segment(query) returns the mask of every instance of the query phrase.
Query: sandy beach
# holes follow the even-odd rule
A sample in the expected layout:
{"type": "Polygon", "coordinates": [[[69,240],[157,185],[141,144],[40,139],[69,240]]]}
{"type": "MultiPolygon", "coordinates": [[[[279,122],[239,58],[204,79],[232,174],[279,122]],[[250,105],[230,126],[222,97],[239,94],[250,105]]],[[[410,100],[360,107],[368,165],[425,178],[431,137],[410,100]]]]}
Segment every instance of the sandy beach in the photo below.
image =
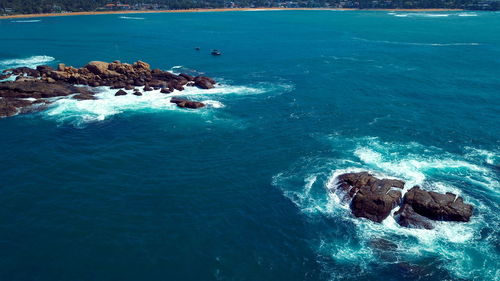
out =
{"type": "Polygon", "coordinates": [[[218,9],[196,9],[174,10],[150,10],[140,11],[136,10],[130,11],[104,11],[82,12],[56,13],[34,14],[22,14],[16,15],[0,16],[0,19],[27,18],[47,17],[64,16],[89,15],[121,14],[130,14],[153,13],[175,13],[198,12],[217,12],[240,11],[255,11],[278,10],[327,10],[350,11],[356,10],[373,11],[392,11],[415,12],[431,12],[454,11],[462,11],[462,9],[364,9],[330,8],[222,8],[218,9]]]}

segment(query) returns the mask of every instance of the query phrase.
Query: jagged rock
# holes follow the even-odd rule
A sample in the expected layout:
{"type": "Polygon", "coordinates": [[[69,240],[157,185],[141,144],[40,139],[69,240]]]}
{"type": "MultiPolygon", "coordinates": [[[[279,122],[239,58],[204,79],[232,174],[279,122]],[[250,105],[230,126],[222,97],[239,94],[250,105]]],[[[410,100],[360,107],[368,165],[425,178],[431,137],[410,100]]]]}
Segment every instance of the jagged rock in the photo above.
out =
{"type": "Polygon", "coordinates": [[[171,103],[175,103],[178,107],[184,108],[188,108],[195,109],[200,108],[205,106],[205,104],[201,102],[190,101],[185,99],[175,97],[170,100],[171,103]]]}
{"type": "Polygon", "coordinates": [[[459,197],[452,193],[447,192],[446,194],[437,193],[432,191],[426,191],[417,186],[415,186],[406,193],[404,197],[404,204],[411,206],[416,213],[433,220],[450,221],[455,221],[468,222],[472,215],[473,209],[472,205],[463,203],[463,197],[459,197]]]}
{"type": "Polygon", "coordinates": [[[139,91],[135,91],[134,90],[133,95],[139,96],[142,96],[143,94],[139,91]]]}
{"type": "Polygon", "coordinates": [[[130,85],[126,85],[125,88],[125,90],[133,90],[134,88],[134,87],[130,85]]]}
{"type": "Polygon", "coordinates": [[[64,65],[66,64],[60,63],[59,63],[57,68],[59,72],[60,71],[65,71],[66,66],[64,65]]]}
{"type": "Polygon", "coordinates": [[[346,192],[346,195],[352,199],[350,206],[352,213],[357,217],[363,217],[379,223],[389,216],[392,209],[400,203],[402,194],[398,189],[403,189],[404,185],[404,181],[389,179],[379,179],[366,172],[362,172],[358,173],[349,173],[338,176],[338,188],[346,192]]]}
{"type": "Polygon", "coordinates": [[[120,90],[116,92],[115,95],[116,96],[122,96],[127,95],[127,91],[126,93],[124,90],[120,90]]]}

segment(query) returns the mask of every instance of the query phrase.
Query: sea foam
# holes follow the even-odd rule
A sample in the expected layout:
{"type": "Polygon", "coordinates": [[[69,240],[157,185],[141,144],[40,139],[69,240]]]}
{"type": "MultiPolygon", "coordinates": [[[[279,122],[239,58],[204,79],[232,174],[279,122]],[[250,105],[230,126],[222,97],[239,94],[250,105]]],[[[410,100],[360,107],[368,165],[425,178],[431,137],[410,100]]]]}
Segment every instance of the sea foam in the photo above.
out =
{"type": "Polygon", "coordinates": [[[10,59],[0,60],[0,69],[4,69],[20,67],[25,66],[32,68],[34,68],[37,66],[55,62],[55,58],[50,56],[42,55],[40,56],[33,56],[25,58],[10,59]]]}
{"type": "Polygon", "coordinates": [[[218,85],[214,88],[210,89],[201,89],[194,87],[187,87],[182,91],[175,91],[171,94],[163,94],[158,90],[148,91],[144,91],[141,96],[136,96],[132,94],[134,90],[125,90],[128,94],[124,96],[114,96],[117,90],[106,87],[97,87],[96,100],[78,100],[67,98],[56,99],[43,114],[46,118],[53,119],[59,122],[69,122],[77,125],[81,125],[85,123],[102,121],[115,115],[127,112],[143,112],[176,111],[183,112],[189,114],[203,114],[212,109],[220,109],[226,107],[221,101],[213,99],[219,96],[228,95],[248,95],[265,92],[267,90],[243,86],[218,85]],[[195,100],[201,101],[206,104],[205,108],[194,110],[184,109],[178,108],[175,104],[170,102],[172,96],[180,96],[195,100]]]}
{"type": "Polygon", "coordinates": [[[384,142],[377,138],[345,138],[334,135],[327,138],[332,144],[334,151],[341,151],[343,156],[336,155],[331,157],[323,155],[304,157],[288,169],[274,176],[272,184],[282,190],[284,195],[296,205],[305,216],[311,217],[310,224],[316,224],[319,216],[329,220],[335,220],[335,225],[341,224],[336,232],[355,226],[340,244],[337,239],[339,234],[331,235],[331,241],[327,232],[319,234],[321,238],[311,240],[312,247],[321,255],[330,256],[336,263],[348,266],[354,261],[361,273],[373,264],[405,262],[418,264],[430,257],[437,257],[439,263],[432,265],[440,270],[444,270],[458,278],[470,278],[485,273],[494,279],[496,273],[493,268],[481,268],[477,263],[494,263],[496,232],[491,230],[486,238],[481,238],[483,229],[488,228],[494,229],[498,227],[499,222],[489,204],[474,196],[457,183],[463,182],[473,187],[474,193],[498,194],[500,186],[494,172],[482,165],[488,157],[493,157],[492,152],[467,149],[469,153],[464,156],[447,152],[435,147],[424,146],[418,143],[402,143],[384,142]],[[436,222],[434,230],[404,228],[400,226],[391,215],[380,224],[364,219],[356,218],[351,214],[349,202],[343,200],[343,194],[337,190],[337,177],[342,173],[367,171],[380,178],[398,178],[406,181],[404,192],[417,184],[421,185],[426,189],[442,193],[451,192],[464,197],[465,201],[472,204],[476,211],[470,222],[466,223],[448,222],[436,222]],[[381,250],[373,248],[371,242],[377,239],[385,239],[395,243],[398,247],[394,251],[382,253],[383,257],[389,255],[394,257],[388,260],[381,260],[381,250]],[[477,251],[481,252],[481,261],[470,261],[477,258],[477,251]],[[479,184],[467,178],[472,178],[484,184],[479,184]]]}

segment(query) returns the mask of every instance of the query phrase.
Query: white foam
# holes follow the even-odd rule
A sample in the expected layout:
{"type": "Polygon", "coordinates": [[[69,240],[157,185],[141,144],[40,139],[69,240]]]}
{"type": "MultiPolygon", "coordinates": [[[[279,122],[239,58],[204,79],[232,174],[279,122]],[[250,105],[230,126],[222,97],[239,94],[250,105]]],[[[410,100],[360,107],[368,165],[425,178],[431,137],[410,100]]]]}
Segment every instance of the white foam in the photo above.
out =
{"type": "MultiPolygon", "coordinates": [[[[488,197],[495,196],[492,190],[498,190],[500,186],[489,168],[481,165],[487,157],[492,156],[492,152],[471,149],[465,158],[460,155],[448,153],[438,148],[426,146],[416,143],[402,143],[383,142],[374,137],[356,138],[344,138],[337,134],[329,137],[335,148],[348,154],[352,153],[353,158],[342,159],[321,157],[304,158],[289,170],[276,175],[273,179],[273,184],[283,190],[284,195],[297,205],[300,210],[307,216],[332,217],[356,228],[349,236],[356,239],[340,242],[334,234],[331,239],[321,234],[321,243],[313,245],[321,255],[328,255],[337,262],[348,264],[354,262],[363,270],[374,262],[394,262],[401,261],[410,262],[429,257],[438,257],[444,263],[436,265],[448,271],[454,276],[469,279],[479,274],[494,277],[496,273],[492,266],[480,269],[472,261],[480,251],[482,262],[490,264],[495,260],[495,237],[498,232],[491,232],[484,240],[482,230],[487,226],[493,229],[497,228],[498,221],[489,217],[493,211],[489,205],[481,200],[474,198],[460,186],[454,185],[454,179],[462,181],[470,177],[482,182],[490,182],[484,192],[488,197]],[[397,223],[392,214],[380,224],[361,218],[355,218],[351,213],[348,201],[343,200],[345,194],[337,189],[339,175],[344,173],[366,171],[380,178],[399,178],[406,181],[405,190],[418,183],[426,189],[442,193],[451,192],[463,197],[465,202],[473,204],[475,212],[469,223],[451,222],[435,222],[434,230],[404,228],[397,223]],[[380,261],[380,257],[370,245],[370,240],[382,238],[397,243],[398,249],[390,253],[395,257],[393,261],[380,261]],[[451,177],[452,181],[444,180],[451,177]]],[[[470,181],[474,188],[474,192],[481,192],[480,184],[470,181]]]]}
{"type": "Polygon", "coordinates": [[[139,111],[158,111],[173,110],[195,114],[207,112],[207,109],[220,109],[226,107],[223,103],[217,100],[211,99],[203,99],[209,96],[214,96],[234,94],[239,95],[260,93],[266,90],[242,86],[217,85],[214,89],[200,89],[196,87],[187,87],[182,91],[174,91],[174,93],[166,95],[157,90],[143,92],[141,96],[136,96],[132,94],[134,90],[125,90],[129,94],[122,96],[114,96],[117,90],[106,87],[101,87],[95,88],[100,92],[95,95],[98,99],[94,100],[78,100],[67,98],[56,99],[43,114],[49,118],[52,118],[62,122],[69,121],[79,124],[89,122],[101,121],[118,114],[126,112],[139,111]],[[193,96],[193,100],[201,101],[207,105],[206,108],[195,110],[180,109],[175,104],[170,102],[172,96],[179,96],[188,97],[193,96]]]}
{"type": "Polygon", "coordinates": [[[391,41],[387,40],[370,40],[362,38],[356,37],[352,39],[363,41],[374,43],[387,44],[399,45],[420,46],[433,46],[437,47],[456,46],[477,46],[481,45],[481,43],[473,42],[463,42],[441,43],[430,43],[408,42],[391,41]]]}
{"type": "Polygon", "coordinates": [[[222,103],[218,101],[212,100],[204,100],[202,101],[207,107],[216,108],[222,108],[226,106],[222,103]]]}
{"type": "Polygon", "coordinates": [[[25,58],[17,59],[11,59],[1,60],[0,63],[0,69],[4,69],[20,67],[25,66],[32,68],[34,68],[37,66],[46,64],[51,63],[55,61],[55,57],[48,56],[42,55],[44,56],[33,56],[25,58]]]}
{"type": "Polygon", "coordinates": [[[41,20],[16,20],[11,22],[18,23],[30,23],[41,22],[41,20]]]}
{"type": "Polygon", "coordinates": [[[122,16],[118,17],[122,19],[137,20],[143,20],[146,18],[138,17],[122,16]]]}
{"type": "Polygon", "coordinates": [[[479,15],[476,13],[459,13],[458,16],[461,17],[474,17],[479,15]]]}

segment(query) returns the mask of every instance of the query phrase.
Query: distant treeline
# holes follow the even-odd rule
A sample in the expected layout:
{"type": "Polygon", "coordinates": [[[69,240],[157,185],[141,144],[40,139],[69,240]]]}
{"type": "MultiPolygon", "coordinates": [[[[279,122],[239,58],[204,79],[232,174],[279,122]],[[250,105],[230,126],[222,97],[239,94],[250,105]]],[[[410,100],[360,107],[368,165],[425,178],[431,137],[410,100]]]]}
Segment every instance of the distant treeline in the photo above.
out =
{"type": "MultiPolygon", "coordinates": [[[[393,0],[314,0],[292,1],[254,0],[237,0],[233,1],[225,0],[123,0],[119,3],[131,5],[130,9],[181,9],[204,8],[243,7],[312,7],[369,8],[449,8],[477,10],[499,10],[500,6],[500,0],[393,0]]],[[[102,0],[0,0],[0,14],[19,14],[65,12],[92,11],[104,8],[106,4],[114,3],[112,1],[102,0]]],[[[121,7],[119,9],[125,9],[121,7]]]]}

